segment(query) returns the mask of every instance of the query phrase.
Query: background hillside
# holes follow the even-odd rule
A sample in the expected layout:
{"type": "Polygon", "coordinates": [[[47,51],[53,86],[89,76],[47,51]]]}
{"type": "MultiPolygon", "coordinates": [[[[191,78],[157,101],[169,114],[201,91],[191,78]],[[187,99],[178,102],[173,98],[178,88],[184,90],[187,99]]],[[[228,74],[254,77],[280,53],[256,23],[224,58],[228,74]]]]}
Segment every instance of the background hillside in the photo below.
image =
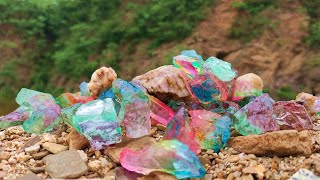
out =
{"type": "Polygon", "coordinates": [[[261,76],[265,83],[265,90],[271,93],[275,98],[288,99],[293,98],[297,92],[302,91],[320,95],[320,1],[310,0],[248,0],[244,1],[226,0],[136,0],[132,1],[124,0],[110,0],[106,1],[96,0],[0,0],[0,115],[12,111],[15,107],[14,97],[21,87],[26,87],[56,95],[65,91],[76,92],[81,81],[89,81],[92,72],[100,66],[110,66],[115,69],[119,77],[128,80],[158,66],[171,63],[171,57],[178,54],[185,49],[194,49],[205,57],[214,56],[231,62],[238,71],[240,75],[251,71],[261,76]]]}

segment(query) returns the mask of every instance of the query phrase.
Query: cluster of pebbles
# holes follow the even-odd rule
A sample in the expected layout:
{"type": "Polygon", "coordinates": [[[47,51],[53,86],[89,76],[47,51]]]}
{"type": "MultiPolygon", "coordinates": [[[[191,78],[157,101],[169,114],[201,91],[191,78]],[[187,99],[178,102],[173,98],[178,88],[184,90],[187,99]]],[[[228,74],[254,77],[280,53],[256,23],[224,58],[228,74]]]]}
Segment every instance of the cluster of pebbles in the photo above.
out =
{"type": "MultiPolygon", "coordinates": [[[[130,179],[134,178],[139,179],[175,179],[175,177],[164,173],[157,173],[147,176],[140,175],[127,171],[120,166],[117,159],[123,147],[129,147],[134,149],[146,144],[160,141],[164,133],[165,127],[159,124],[151,130],[150,136],[143,137],[133,140],[136,142],[125,141],[112,149],[112,151],[107,150],[95,151],[88,146],[87,142],[77,136],[80,134],[74,133],[73,128],[66,128],[62,133],[61,131],[54,134],[46,134],[39,136],[25,133],[21,126],[12,127],[0,132],[0,179],[24,179],[29,178],[34,179],[39,178],[43,179],[60,176],[60,178],[99,179],[130,179]],[[73,164],[67,167],[63,163],[73,161],[73,164]],[[64,159],[59,162],[59,158],[64,159]]],[[[280,157],[275,155],[264,156],[260,156],[237,151],[232,145],[225,146],[218,154],[211,150],[203,150],[199,156],[199,159],[206,169],[207,173],[203,179],[205,180],[218,179],[243,179],[247,180],[254,179],[276,179],[274,180],[288,179],[300,169],[307,169],[320,176],[320,131],[311,130],[304,132],[309,134],[312,139],[312,154],[280,157]]],[[[232,136],[236,138],[237,134],[233,132],[232,136]]],[[[272,146],[272,143],[265,145],[272,146]]],[[[320,123],[320,119],[316,122],[320,123]]]]}

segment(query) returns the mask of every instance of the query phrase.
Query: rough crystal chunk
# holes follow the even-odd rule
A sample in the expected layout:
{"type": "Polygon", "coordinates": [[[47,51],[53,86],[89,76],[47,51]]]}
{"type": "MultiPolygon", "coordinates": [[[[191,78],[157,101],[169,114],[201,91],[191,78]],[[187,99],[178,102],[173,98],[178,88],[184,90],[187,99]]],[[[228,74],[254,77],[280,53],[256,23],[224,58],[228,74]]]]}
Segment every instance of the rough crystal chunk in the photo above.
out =
{"type": "Polygon", "coordinates": [[[232,69],[231,64],[225,61],[219,59],[215,57],[209,57],[204,63],[202,69],[203,67],[203,72],[209,72],[213,74],[221,80],[225,82],[228,82],[234,79],[237,75],[236,71],[232,69]]]}
{"type": "Polygon", "coordinates": [[[83,82],[79,85],[81,96],[90,96],[90,92],[88,87],[88,83],[87,82],[83,82]]]}
{"type": "Polygon", "coordinates": [[[196,98],[200,100],[203,103],[207,103],[217,101],[223,101],[227,100],[228,96],[228,86],[222,81],[210,73],[206,73],[199,75],[195,75],[195,76],[190,84],[191,89],[196,98]]]}
{"type": "Polygon", "coordinates": [[[121,130],[119,122],[117,121],[117,117],[116,113],[112,99],[108,98],[104,100],[95,100],[82,105],[79,107],[72,120],[74,126],[79,133],[83,135],[88,139],[90,143],[93,148],[99,150],[103,148],[104,146],[121,142],[121,130]]]}
{"type": "Polygon", "coordinates": [[[160,171],[168,173],[174,175],[179,179],[188,178],[202,178],[206,172],[204,168],[199,161],[196,155],[185,145],[177,140],[165,140],[150,146],[138,151],[134,151],[128,148],[126,148],[121,152],[120,157],[120,162],[122,166],[128,170],[147,175],[148,174],[155,171],[160,171]]]}
{"type": "Polygon", "coordinates": [[[302,104],[307,110],[310,115],[312,115],[316,114],[320,115],[320,98],[307,93],[301,92],[303,93],[299,93],[296,97],[296,101],[302,104]]]}
{"type": "Polygon", "coordinates": [[[178,68],[183,70],[188,74],[194,75],[197,74],[201,74],[202,72],[202,68],[201,68],[204,61],[203,60],[201,56],[196,53],[196,51],[192,50],[184,50],[186,51],[182,51],[181,55],[175,56],[172,61],[173,65],[178,68]]]}
{"type": "Polygon", "coordinates": [[[93,101],[95,99],[91,96],[81,96],[80,93],[74,93],[76,94],[69,93],[65,93],[56,98],[57,103],[62,107],[60,108],[65,108],[73,105],[79,103],[83,104],[87,102],[93,101]]]}
{"type": "Polygon", "coordinates": [[[126,128],[126,132],[128,137],[135,138],[141,137],[145,135],[148,135],[151,127],[150,112],[150,101],[148,95],[130,83],[121,79],[117,79],[113,84],[112,89],[118,102],[121,102],[121,106],[120,111],[118,115],[119,122],[121,122],[126,128]]]}
{"type": "Polygon", "coordinates": [[[8,127],[20,125],[26,120],[29,119],[29,112],[26,111],[24,107],[19,107],[19,108],[9,114],[5,116],[0,117],[0,129],[4,129],[8,127]]]}
{"type": "Polygon", "coordinates": [[[32,112],[30,118],[23,123],[23,127],[26,132],[37,134],[41,134],[45,132],[50,132],[53,130],[57,130],[59,127],[60,122],[62,122],[60,118],[60,107],[57,105],[53,105],[55,106],[51,106],[43,108],[38,109],[32,112]]]}
{"type": "Polygon", "coordinates": [[[258,96],[262,95],[263,85],[263,83],[261,79],[258,75],[252,73],[248,73],[237,78],[232,89],[232,100],[235,101],[240,100],[246,97],[251,96],[258,96]]]}
{"type": "Polygon", "coordinates": [[[200,153],[201,151],[199,144],[195,141],[195,133],[193,129],[191,128],[190,124],[190,120],[187,115],[185,108],[182,107],[177,113],[174,117],[169,123],[165,132],[163,139],[167,140],[176,139],[187,145],[190,149],[192,151],[196,154],[200,153]]]}
{"type": "Polygon", "coordinates": [[[280,125],[280,129],[289,129],[304,130],[308,130],[313,128],[313,125],[311,119],[306,110],[304,106],[293,101],[278,101],[273,105],[275,115],[279,125],[280,125]]]}
{"type": "Polygon", "coordinates": [[[230,138],[231,124],[231,120],[228,116],[222,117],[219,114],[204,110],[192,110],[194,111],[189,111],[189,113],[192,119],[191,126],[195,131],[196,137],[196,141],[198,142],[202,149],[212,149],[216,152],[220,152],[219,151],[228,140],[230,138]]]}
{"type": "Polygon", "coordinates": [[[237,112],[234,115],[233,125],[238,132],[243,135],[255,134],[259,134],[271,131],[274,131],[279,130],[279,126],[277,122],[273,113],[273,108],[274,100],[267,94],[263,94],[263,95],[256,98],[237,112]]]}
{"type": "Polygon", "coordinates": [[[158,99],[152,96],[149,96],[151,103],[150,110],[151,108],[151,115],[150,113],[151,118],[152,118],[158,122],[166,126],[174,116],[174,113],[172,109],[158,99]]]}

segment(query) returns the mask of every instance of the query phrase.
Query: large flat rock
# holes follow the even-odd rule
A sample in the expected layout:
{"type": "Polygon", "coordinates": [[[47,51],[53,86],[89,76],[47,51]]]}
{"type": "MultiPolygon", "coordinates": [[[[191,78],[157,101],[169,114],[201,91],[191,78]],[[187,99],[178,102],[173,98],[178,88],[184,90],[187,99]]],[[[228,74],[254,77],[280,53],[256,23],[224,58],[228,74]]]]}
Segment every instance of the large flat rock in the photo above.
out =
{"type": "Polygon", "coordinates": [[[45,169],[49,174],[52,178],[77,178],[85,174],[88,170],[88,168],[84,161],[76,150],[69,150],[67,151],[61,152],[57,154],[53,155],[49,155],[47,156],[43,159],[46,166],[45,169]]]}
{"type": "Polygon", "coordinates": [[[299,132],[295,130],[285,130],[281,131],[270,132],[260,135],[256,135],[240,136],[233,138],[229,140],[229,145],[237,151],[246,153],[250,154],[254,154],[264,156],[270,156],[274,155],[279,156],[304,155],[308,155],[312,154],[312,138],[308,131],[303,131],[299,132]]]}

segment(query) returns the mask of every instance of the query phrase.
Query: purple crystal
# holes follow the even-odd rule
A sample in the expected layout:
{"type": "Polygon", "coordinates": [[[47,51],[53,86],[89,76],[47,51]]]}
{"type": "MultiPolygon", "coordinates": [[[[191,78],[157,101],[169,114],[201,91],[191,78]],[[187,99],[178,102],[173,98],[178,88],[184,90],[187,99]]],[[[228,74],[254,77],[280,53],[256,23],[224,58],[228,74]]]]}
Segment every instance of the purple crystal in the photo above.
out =
{"type": "Polygon", "coordinates": [[[273,113],[273,108],[274,100],[267,94],[263,94],[263,95],[256,98],[237,112],[234,115],[234,119],[233,124],[236,130],[242,135],[257,134],[265,133],[266,132],[279,130],[279,126],[277,122],[273,113]]]}
{"type": "Polygon", "coordinates": [[[312,129],[313,125],[311,119],[304,106],[293,101],[279,101],[274,104],[274,112],[279,125],[280,125],[280,129],[288,129],[305,130],[312,129]]]}

